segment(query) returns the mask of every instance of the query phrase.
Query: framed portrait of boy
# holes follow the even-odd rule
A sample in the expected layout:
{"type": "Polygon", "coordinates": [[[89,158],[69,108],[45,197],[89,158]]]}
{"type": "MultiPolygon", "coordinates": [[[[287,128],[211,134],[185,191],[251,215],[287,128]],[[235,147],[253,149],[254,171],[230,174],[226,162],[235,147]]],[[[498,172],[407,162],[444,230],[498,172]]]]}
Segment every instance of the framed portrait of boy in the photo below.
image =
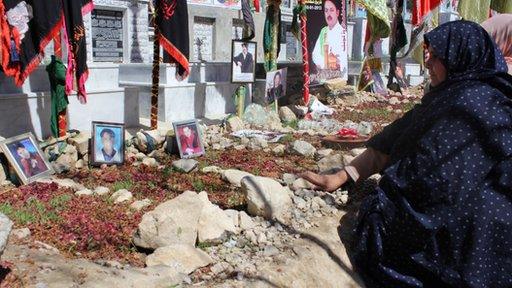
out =
{"type": "Polygon", "coordinates": [[[267,104],[273,103],[282,97],[286,95],[286,88],[287,68],[267,72],[266,77],[266,88],[265,99],[267,104]]]}
{"type": "Polygon", "coordinates": [[[120,165],[124,163],[125,157],[124,139],[125,131],[124,124],[119,123],[99,122],[92,122],[92,127],[91,156],[90,163],[94,166],[99,166],[103,164],[112,165],[120,165]]]}
{"type": "Polygon", "coordinates": [[[256,42],[248,41],[236,40],[232,40],[231,71],[231,77],[232,83],[253,83],[255,80],[255,73],[257,52],[256,48],[257,48],[256,42]]]}
{"type": "Polygon", "coordinates": [[[181,158],[191,158],[200,156],[205,153],[204,147],[202,143],[201,134],[198,125],[197,120],[193,119],[195,120],[190,120],[177,122],[173,122],[173,125],[180,155],[181,158]]]}
{"type": "Polygon", "coordinates": [[[53,173],[53,169],[38,145],[33,134],[31,133],[27,133],[21,135],[6,139],[0,142],[0,148],[4,153],[9,162],[14,169],[19,179],[22,184],[29,184],[40,178],[46,177],[53,173]]]}

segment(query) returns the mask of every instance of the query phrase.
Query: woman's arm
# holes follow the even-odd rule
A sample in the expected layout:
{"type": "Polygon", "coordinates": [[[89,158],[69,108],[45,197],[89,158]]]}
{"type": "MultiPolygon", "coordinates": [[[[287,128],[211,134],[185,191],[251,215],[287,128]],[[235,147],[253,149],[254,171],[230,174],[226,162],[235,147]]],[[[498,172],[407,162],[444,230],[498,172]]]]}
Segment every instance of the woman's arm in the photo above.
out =
{"type": "Polygon", "coordinates": [[[389,163],[390,156],[376,150],[372,148],[367,148],[363,153],[358,156],[347,165],[344,169],[351,178],[355,182],[366,179],[372,175],[378,173],[384,169],[389,163]]]}

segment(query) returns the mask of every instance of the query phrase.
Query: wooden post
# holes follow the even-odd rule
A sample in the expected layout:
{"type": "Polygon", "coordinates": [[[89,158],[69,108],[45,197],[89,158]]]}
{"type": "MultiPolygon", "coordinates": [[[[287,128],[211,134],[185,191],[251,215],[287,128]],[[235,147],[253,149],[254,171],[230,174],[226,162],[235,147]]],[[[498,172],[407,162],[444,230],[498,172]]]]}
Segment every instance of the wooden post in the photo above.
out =
{"type": "Polygon", "coordinates": [[[154,29],[153,58],[152,80],[151,99],[151,130],[157,129],[158,123],[158,106],[159,84],[159,76],[160,66],[159,68],[160,60],[160,46],[159,42],[160,34],[158,26],[155,21],[154,29]]]}
{"type": "MultiPolygon", "coordinates": [[[[303,97],[304,103],[307,107],[309,103],[309,85],[310,81],[309,74],[309,59],[308,55],[307,36],[307,28],[306,30],[307,18],[306,13],[301,13],[300,16],[301,43],[302,48],[303,66],[303,97]]],[[[305,0],[299,0],[300,5],[305,5],[305,0]]]]}

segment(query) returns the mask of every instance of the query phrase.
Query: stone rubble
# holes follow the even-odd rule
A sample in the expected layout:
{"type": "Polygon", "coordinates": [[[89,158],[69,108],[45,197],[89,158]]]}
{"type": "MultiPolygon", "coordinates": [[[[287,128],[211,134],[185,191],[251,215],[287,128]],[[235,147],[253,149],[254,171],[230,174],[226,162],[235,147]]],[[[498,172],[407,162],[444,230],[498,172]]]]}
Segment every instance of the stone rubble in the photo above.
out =
{"type": "MultiPolygon", "coordinates": [[[[259,270],[269,262],[285,266],[292,258],[309,253],[300,248],[289,244],[301,237],[300,231],[317,228],[325,217],[334,217],[350,200],[348,191],[338,190],[332,193],[312,190],[315,186],[294,174],[285,174],[279,179],[256,176],[244,171],[209,166],[201,169],[202,173],[219,173],[224,180],[243,192],[247,202],[247,211],[225,210],[210,202],[206,192],[187,191],[168,201],[159,204],[144,214],[133,237],[133,242],[136,246],[154,251],[145,258],[146,270],[190,274],[181,278],[183,284],[192,284],[192,280],[207,281],[232,277],[240,281],[246,276],[257,275],[259,270]],[[194,270],[207,266],[208,268],[195,279],[194,270]]],[[[363,134],[371,134],[372,122],[350,122],[340,123],[336,120],[322,117],[311,120],[297,120],[308,112],[308,107],[296,105],[281,106],[278,113],[266,111],[262,106],[250,104],[241,120],[237,115],[226,118],[225,127],[228,132],[252,128],[311,135],[326,135],[345,127],[351,127],[363,134]],[[296,123],[298,130],[288,127],[283,129],[281,121],[287,123],[296,123]]],[[[201,126],[205,147],[215,150],[223,150],[232,147],[238,150],[261,150],[278,155],[289,153],[316,159],[318,172],[327,173],[341,168],[366,150],[362,148],[353,149],[347,154],[339,154],[331,149],[317,149],[306,141],[296,140],[286,145],[271,143],[259,138],[234,140],[225,136],[224,126],[214,125],[206,128],[201,126]]],[[[134,137],[127,137],[126,157],[136,165],[143,164],[147,166],[164,168],[159,164],[166,156],[163,149],[168,130],[138,131],[134,137]],[[148,134],[154,143],[148,143],[148,134]]],[[[54,155],[52,162],[61,171],[83,168],[87,166],[90,133],[84,132],[68,138],[63,149],[54,155]]],[[[112,194],[109,198],[115,204],[125,204],[129,214],[146,209],[153,204],[149,199],[134,199],[130,191],[123,189],[112,194]]],[[[39,181],[54,182],[60,186],[72,189],[77,196],[88,195],[102,196],[111,194],[110,188],[100,186],[93,189],[88,189],[70,179],[48,178],[39,181]]],[[[351,102],[374,102],[385,101],[391,105],[409,103],[394,97],[388,99],[362,93],[357,93],[343,98],[345,108],[350,110],[351,102]]],[[[180,159],[172,163],[172,168],[187,173],[196,170],[200,163],[193,159],[180,159]]],[[[12,226],[0,215],[0,256],[12,226]]],[[[30,237],[30,231],[27,227],[11,231],[14,238],[25,239],[30,237]]],[[[58,249],[41,242],[36,245],[40,251],[49,251],[58,254],[58,249]]],[[[123,264],[106,261],[103,265],[121,270],[127,269],[123,264]]],[[[44,152],[55,152],[60,144],[51,144],[44,152]]],[[[0,165],[0,185],[6,180],[5,173],[0,165]]],[[[376,174],[369,178],[376,181],[380,180],[380,175],[376,174]]]]}
{"type": "Polygon", "coordinates": [[[10,235],[12,230],[13,224],[13,222],[5,215],[1,213],[0,214],[0,257],[1,257],[5,249],[10,235]]]}
{"type": "Polygon", "coordinates": [[[113,193],[110,198],[111,199],[113,200],[114,204],[117,204],[129,201],[133,198],[133,196],[131,192],[125,189],[121,189],[113,193]]]}
{"type": "Polygon", "coordinates": [[[291,148],[291,152],[302,156],[308,157],[312,157],[314,156],[316,152],[316,148],[308,142],[300,140],[295,140],[292,144],[290,150],[291,148]]]}
{"type": "Polygon", "coordinates": [[[175,169],[184,173],[189,173],[197,169],[199,162],[193,159],[179,159],[181,160],[173,161],[172,166],[175,169]]]}

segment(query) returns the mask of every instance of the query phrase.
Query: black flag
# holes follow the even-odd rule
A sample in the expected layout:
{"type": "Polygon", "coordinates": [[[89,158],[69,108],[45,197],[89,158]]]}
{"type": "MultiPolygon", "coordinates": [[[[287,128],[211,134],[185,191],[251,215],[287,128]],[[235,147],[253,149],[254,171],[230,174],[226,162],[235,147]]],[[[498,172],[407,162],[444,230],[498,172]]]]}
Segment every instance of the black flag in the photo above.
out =
{"type": "Polygon", "coordinates": [[[187,4],[186,0],[155,0],[156,20],[160,33],[159,38],[160,44],[164,49],[164,63],[176,63],[178,73],[182,78],[186,78],[189,73],[189,44],[188,21],[188,17],[187,4]]]}

